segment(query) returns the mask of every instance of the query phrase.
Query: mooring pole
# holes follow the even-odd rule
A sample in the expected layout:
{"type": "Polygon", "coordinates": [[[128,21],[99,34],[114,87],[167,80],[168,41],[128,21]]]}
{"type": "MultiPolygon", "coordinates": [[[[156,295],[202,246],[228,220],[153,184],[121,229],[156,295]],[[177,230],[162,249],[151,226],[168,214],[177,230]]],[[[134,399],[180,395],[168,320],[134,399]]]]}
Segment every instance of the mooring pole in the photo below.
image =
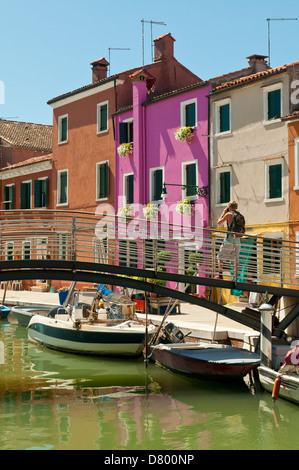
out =
{"type": "Polygon", "coordinates": [[[267,367],[271,367],[272,359],[272,324],[274,308],[268,301],[268,293],[266,293],[265,303],[260,306],[259,309],[261,316],[260,341],[260,351],[261,365],[267,367]]]}

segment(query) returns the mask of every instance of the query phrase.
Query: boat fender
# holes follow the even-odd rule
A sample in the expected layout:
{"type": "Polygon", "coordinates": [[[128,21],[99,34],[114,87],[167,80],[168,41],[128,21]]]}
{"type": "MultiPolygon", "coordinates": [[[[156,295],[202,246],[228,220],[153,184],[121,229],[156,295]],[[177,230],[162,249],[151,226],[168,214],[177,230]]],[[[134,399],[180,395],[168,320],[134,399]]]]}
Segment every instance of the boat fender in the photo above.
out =
{"type": "Polygon", "coordinates": [[[280,387],[281,383],[281,378],[279,375],[275,380],[272,393],[272,398],[275,402],[279,396],[280,387]]]}

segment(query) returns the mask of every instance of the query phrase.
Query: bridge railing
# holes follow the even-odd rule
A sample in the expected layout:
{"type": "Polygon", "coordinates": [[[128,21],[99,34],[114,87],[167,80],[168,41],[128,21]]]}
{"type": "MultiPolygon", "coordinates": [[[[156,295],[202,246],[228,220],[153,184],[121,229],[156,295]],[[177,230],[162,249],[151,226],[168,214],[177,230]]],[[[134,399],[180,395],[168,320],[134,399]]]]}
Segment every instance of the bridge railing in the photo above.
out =
{"type": "MultiPolygon", "coordinates": [[[[185,216],[179,224],[141,219],[125,219],[114,216],[70,211],[30,210],[26,211],[0,211],[0,261],[16,261],[29,259],[83,261],[113,265],[140,270],[141,277],[143,270],[187,275],[191,285],[199,277],[215,277],[218,273],[217,255],[222,244],[227,242],[225,231],[190,226],[190,220],[185,216]]],[[[288,240],[265,238],[253,235],[246,235],[241,238],[233,236],[230,240],[234,248],[240,245],[240,255],[224,263],[224,274],[226,278],[240,281],[295,289],[299,288],[299,246],[297,242],[288,240]]]]}

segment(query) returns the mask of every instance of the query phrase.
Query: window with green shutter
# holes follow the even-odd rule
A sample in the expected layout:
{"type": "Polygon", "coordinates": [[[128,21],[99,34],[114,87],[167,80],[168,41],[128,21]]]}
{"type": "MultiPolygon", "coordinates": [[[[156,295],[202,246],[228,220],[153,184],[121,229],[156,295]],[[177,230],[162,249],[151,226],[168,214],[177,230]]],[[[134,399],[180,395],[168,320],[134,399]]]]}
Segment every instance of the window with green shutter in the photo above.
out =
{"type": "Polygon", "coordinates": [[[133,120],[128,120],[130,121],[126,121],[119,123],[119,144],[128,143],[133,143],[133,120]]]}
{"type": "Polygon", "coordinates": [[[106,102],[98,104],[97,111],[97,129],[98,133],[100,132],[104,132],[108,130],[108,102],[106,102]]]}
{"type": "Polygon", "coordinates": [[[230,102],[219,107],[219,132],[226,132],[230,130],[230,102]]]}
{"type": "Polygon", "coordinates": [[[269,165],[269,195],[269,199],[281,198],[282,196],[282,165],[280,164],[269,165]]]}
{"type": "Polygon", "coordinates": [[[61,115],[58,119],[58,143],[62,143],[67,142],[68,138],[68,116],[66,115],[62,116],[61,115]]]}
{"type": "Polygon", "coordinates": [[[31,207],[31,182],[25,182],[21,183],[21,195],[20,208],[23,209],[30,209],[31,207]]]}
{"type": "Polygon", "coordinates": [[[58,174],[58,204],[67,204],[68,200],[68,175],[67,171],[60,171],[58,174]]]}
{"type": "Polygon", "coordinates": [[[132,174],[125,176],[125,193],[126,203],[127,205],[135,203],[134,202],[134,175],[132,174]]]}
{"type": "Polygon", "coordinates": [[[193,127],[196,125],[196,115],[195,102],[189,104],[187,104],[185,108],[185,114],[186,112],[185,118],[186,122],[186,126],[193,127]]]}
{"type": "Polygon", "coordinates": [[[219,175],[219,199],[218,203],[226,203],[230,201],[231,180],[231,175],[230,171],[226,171],[228,172],[221,172],[219,175]]]}
{"type": "Polygon", "coordinates": [[[279,89],[268,92],[268,120],[276,119],[280,117],[281,117],[281,89],[279,89]]]}
{"type": "Polygon", "coordinates": [[[185,165],[185,181],[187,186],[193,186],[195,187],[186,188],[186,192],[185,193],[186,197],[190,197],[198,195],[197,194],[196,188],[197,182],[197,165],[194,161],[194,163],[190,163],[185,165]]]}
{"type": "Polygon", "coordinates": [[[101,199],[108,198],[109,194],[109,166],[108,162],[97,163],[97,199],[101,199]]]}
{"type": "Polygon", "coordinates": [[[10,185],[6,185],[4,188],[4,201],[3,199],[4,205],[3,207],[5,211],[6,210],[14,209],[14,197],[15,189],[14,184],[10,185]]]}
{"type": "Polygon", "coordinates": [[[163,169],[157,169],[152,171],[152,195],[151,200],[153,201],[157,201],[161,200],[162,187],[163,183],[163,169]]]}
{"type": "Polygon", "coordinates": [[[46,179],[39,179],[34,181],[34,207],[38,208],[47,207],[48,205],[48,178],[44,178],[46,179]]]}

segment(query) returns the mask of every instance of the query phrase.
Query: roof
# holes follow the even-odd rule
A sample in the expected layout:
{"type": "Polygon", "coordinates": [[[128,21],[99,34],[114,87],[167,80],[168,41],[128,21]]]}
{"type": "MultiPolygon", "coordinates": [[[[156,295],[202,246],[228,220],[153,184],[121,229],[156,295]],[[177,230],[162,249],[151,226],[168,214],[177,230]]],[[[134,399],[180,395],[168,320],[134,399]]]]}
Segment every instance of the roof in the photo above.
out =
{"type": "Polygon", "coordinates": [[[52,151],[52,140],[53,130],[52,126],[48,125],[37,124],[24,122],[4,120],[0,119],[0,138],[14,147],[47,151],[52,151]]]}
{"type": "Polygon", "coordinates": [[[47,154],[49,155],[45,155],[34,157],[31,158],[8,166],[1,169],[0,170],[1,171],[9,170],[24,166],[40,163],[47,161],[52,161],[53,155],[51,154],[47,154]]]}
{"type": "Polygon", "coordinates": [[[260,72],[242,77],[235,80],[229,81],[220,85],[220,86],[214,88],[214,92],[216,92],[229,88],[236,86],[242,85],[263,78],[276,74],[284,72],[296,65],[299,65],[299,61],[298,61],[280,66],[273,68],[268,69],[260,72]]]}

